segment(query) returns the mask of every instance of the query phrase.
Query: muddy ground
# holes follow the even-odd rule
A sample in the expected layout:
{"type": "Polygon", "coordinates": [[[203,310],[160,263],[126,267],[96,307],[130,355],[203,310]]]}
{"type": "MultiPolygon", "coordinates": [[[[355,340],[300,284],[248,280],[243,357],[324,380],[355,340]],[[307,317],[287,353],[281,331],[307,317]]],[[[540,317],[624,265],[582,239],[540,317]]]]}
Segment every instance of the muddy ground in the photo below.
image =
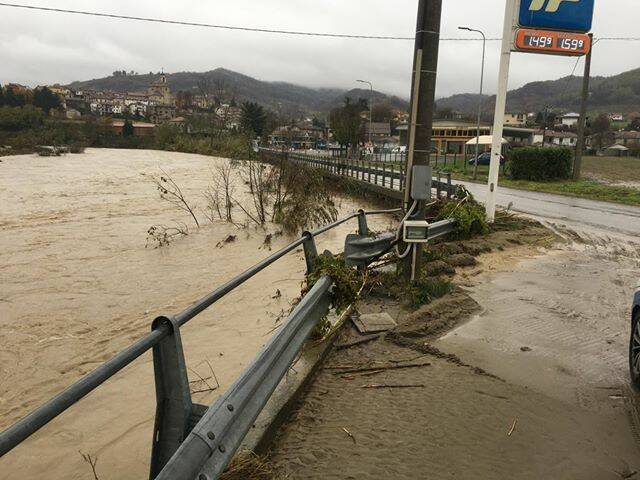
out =
{"type": "MultiPolygon", "coordinates": [[[[364,313],[387,311],[398,321],[398,328],[373,342],[333,352],[290,421],[280,432],[271,454],[271,463],[283,477],[295,479],[375,479],[386,478],[471,479],[605,479],[640,478],[636,395],[628,386],[626,356],[632,293],[640,272],[639,247],[625,240],[595,235],[587,236],[556,227],[561,239],[550,240],[548,231],[531,227],[522,232],[502,231],[487,239],[446,246],[447,256],[439,260],[477,258],[457,268],[454,293],[410,313],[396,300],[370,295],[359,308],[364,313]]],[[[337,343],[345,343],[359,335],[350,326],[337,343]]]]}

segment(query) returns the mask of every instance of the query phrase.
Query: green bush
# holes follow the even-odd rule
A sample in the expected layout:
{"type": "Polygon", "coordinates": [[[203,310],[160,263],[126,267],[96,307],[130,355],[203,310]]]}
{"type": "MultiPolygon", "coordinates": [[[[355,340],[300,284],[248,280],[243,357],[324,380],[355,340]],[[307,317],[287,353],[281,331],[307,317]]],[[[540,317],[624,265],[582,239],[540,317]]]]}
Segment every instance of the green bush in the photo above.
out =
{"type": "Polygon", "coordinates": [[[514,149],[511,153],[508,163],[508,170],[511,178],[517,180],[540,181],[570,178],[572,173],[573,152],[570,148],[526,147],[527,148],[514,149]]]}
{"type": "Polygon", "coordinates": [[[473,236],[486,234],[489,230],[488,224],[486,218],[486,211],[484,206],[478,203],[472,197],[464,203],[450,202],[443,206],[437,217],[437,221],[455,217],[456,221],[456,230],[450,234],[450,238],[461,240],[473,238],[473,236]]]}

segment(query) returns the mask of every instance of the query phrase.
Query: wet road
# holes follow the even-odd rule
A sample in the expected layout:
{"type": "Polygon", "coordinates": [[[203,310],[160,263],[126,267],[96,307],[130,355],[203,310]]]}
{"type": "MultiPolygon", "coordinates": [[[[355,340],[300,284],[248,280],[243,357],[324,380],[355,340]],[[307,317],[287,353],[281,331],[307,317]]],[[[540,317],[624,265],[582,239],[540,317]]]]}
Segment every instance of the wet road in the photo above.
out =
{"type": "MultiPolygon", "coordinates": [[[[539,219],[561,224],[571,227],[592,230],[596,230],[632,236],[640,236],[640,207],[635,207],[544,193],[499,187],[497,204],[506,207],[512,203],[511,210],[530,215],[539,219]]],[[[484,201],[487,191],[487,185],[463,182],[456,182],[465,186],[479,201],[484,201]]]]}

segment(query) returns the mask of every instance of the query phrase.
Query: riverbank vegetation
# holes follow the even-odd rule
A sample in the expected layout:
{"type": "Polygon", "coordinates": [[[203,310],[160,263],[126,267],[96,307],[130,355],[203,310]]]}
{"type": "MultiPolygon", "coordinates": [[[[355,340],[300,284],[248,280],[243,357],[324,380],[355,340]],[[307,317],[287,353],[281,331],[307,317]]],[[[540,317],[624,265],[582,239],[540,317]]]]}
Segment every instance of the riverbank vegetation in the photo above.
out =
{"type": "MultiPolygon", "coordinates": [[[[198,206],[197,199],[187,197],[180,185],[180,181],[162,170],[157,174],[143,174],[159,193],[159,197],[177,210],[181,210],[191,218],[196,229],[201,227],[203,218],[212,223],[220,221],[230,223],[239,228],[258,227],[266,230],[270,224],[278,226],[285,234],[299,234],[304,230],[336,221],[338,212],[333,197],[321,173],[313,169],[283,161],[273,165],[265,164],[255,160],[235,161],[224,160],[211,168],[210,185],[200,194],[205,206],[198,206]]],[[[189,229],[183,224],[175,226],[154,225],[148,229],[147,243],[159,247],[168,246],[176,237],[188,235],[189,229]]]]}

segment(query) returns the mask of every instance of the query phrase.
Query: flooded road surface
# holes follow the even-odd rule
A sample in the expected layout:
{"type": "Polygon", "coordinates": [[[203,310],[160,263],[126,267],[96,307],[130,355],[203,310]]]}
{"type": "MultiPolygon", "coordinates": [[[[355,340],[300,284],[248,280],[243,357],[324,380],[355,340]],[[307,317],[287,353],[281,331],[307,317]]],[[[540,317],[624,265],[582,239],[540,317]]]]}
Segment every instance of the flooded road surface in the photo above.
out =
{"type": "MultiPolygon", "coordinates": [[[[210,168],[227,160],[195,155],[164,152],[90,149],[86,154],[47,158],[28,155],[3,158],[0,168],[0,423],[3,429],[147,332],[154,316],[176,313],[269,254],[263,243],[267,232],[253,227],[242,230],[223,222],[209,223],[201,213],[205,205],[203,194],[210,182],[210,168]],[[187,215],[163,201],[145,174],[159,174],[161,167],[180,185],[189,201],[196,204],[202,226],[198,230],[187,215]],[[147,228],[156,224],[171,226],[179,222],[188,223],[191,234],[162,249],[145,248],[147,228]],[[235,243],[218,245],[231,234],[238,236],[235,243]]],[[[98,458],[97,470],[101,479],[137,479],[147,477],[155,403],[152,362],[150,352],[0,460],[0,479],[30,478],[83,479],[91,477],[91,467],[82,460],[79,450],[98,458]]],[[[201,376],[213,384],[211,366],[220,384],[219,391],[194,394],[194,401],[207,404],[227,388],[267,340],[278,317],[298,295],[305,268],[301,250],[282,259],[192,321],[182,332],[191,381],[201,376]]],[[[318,238],[318,250],[342,251],[344,236],[358,228],[353,222],[318,238]]],[[[348,200],[340,200],[341,215],[362,207],[348,200]]],[[[389,218],[370,219],[372,230],[389,226],[389,218]]],[[[272,241],[274,251],[292,240],[280,236],[272,241]]],[[[239,195],[247,188],[237,179],[239,195]]]]}
{"type": "MultiPolygon", "coordinates": [[[[640,399],[629,383],[628,354],[633,293],[640,274],[640,244],[629,243],[621,238],[607,236],[599,240],[590,236],[592,243],[568,243],[524,260],[515,255],[510,260],[497,261],[497,256],[489,255],[484,259],[481,275],[469,277],[468,292],[482,306],[482,312],[467,323],[449,333],[436,344],[441,350],[458,355],[463,361],[487,370],[512,384],[572,407],[572,416],[578,418],[581,425],[599,425],[599,441],[588,443],[595,457],[603,452],[614,452],[609,458],[597,460],[612,476],[597,476],[592,478],[617,478],[612,472],[624,472],[630,465],[633,472],[640,468],[640,399]]],[[[520,415],[529,407],[523,405],[520,415]]]]}
{"type": "MultiPolygon", "coordinates": [[[[530,191],[499,187],[497,198],[497,203],[504,208],[512,204],[511,210],[529,215],[537,219],[557,224],[562,224],[574,229],[596,231],[637,238],[640,234],[640,207],[636,207],[539,192],[530,191]]],[[[465,182],[455,182],[462,184],[480,201],[484,201],[487,191],[487,185],[465,182]]]]}

